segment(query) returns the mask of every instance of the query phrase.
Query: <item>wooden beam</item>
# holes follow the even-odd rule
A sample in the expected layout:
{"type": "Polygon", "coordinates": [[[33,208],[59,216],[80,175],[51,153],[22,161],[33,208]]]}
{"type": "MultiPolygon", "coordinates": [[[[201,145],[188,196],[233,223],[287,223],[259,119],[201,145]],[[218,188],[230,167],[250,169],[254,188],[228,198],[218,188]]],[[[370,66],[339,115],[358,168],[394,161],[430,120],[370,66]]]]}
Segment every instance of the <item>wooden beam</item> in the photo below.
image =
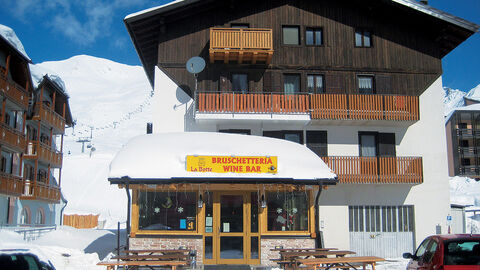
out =
{"type": "Polygon", "coordinates": [[[243,50],[240,50],[239,53],[238,63],[241,64],[242,64],[243,60],[244,52],[243,50]]]}
{"type": "Polygon", "coordinates": [[[254,53],[253,51],[252,64],[256,64],[257,59],[258,55],[258,53],[256,50],[254,53]]]}
{"type": "Polygon", "coordinates": [[[9,54],[7,57],[6,62],[5,75],[8,79],[8,76],[10,64],[11,55],[9,54]]]}

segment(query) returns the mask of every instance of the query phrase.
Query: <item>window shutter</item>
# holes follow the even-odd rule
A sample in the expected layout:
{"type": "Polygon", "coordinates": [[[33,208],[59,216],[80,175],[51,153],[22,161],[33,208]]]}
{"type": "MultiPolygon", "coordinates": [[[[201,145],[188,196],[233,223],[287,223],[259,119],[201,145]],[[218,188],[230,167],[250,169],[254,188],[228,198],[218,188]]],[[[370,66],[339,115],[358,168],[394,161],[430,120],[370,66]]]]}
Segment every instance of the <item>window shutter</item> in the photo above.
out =
{"type": "Polygon", "coordinates": [[[396,156],[395,143],[395,133],[379,133],[378,139],[379,155],[379,156],[384,157],[394,157],[396,156]]]}
{"type": "Polygon", "coordinates": [[[307,147],[315,153],[320,157],[328,156],[327,139],[327,131],[307,131],[306,134],[306,138],[307,142],[306,143],[307,147]]]}
{"type": "Polygon", "coordinates": [[[391,86],[391,77],[389,76],[383,75],[379,75],[375,77],[376,81],[376,92],[379,94],[391,94],[392,89],[391,86]]]}

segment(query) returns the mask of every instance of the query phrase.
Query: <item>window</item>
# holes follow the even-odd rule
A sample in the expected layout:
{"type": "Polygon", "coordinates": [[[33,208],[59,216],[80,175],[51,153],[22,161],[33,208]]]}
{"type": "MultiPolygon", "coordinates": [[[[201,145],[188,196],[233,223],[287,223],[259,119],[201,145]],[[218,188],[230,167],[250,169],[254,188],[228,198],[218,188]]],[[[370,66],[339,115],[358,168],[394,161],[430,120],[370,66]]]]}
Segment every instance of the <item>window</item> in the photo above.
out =
{"type": "Polygon", "coordinates": [[[2,151],[1,154],[1,171],[10,174],[12,174],[12,170],[13,154],[9,152],[2,151]]]}
{"type": "Polygon", "coordinates": [[[300,91],[300,75],[298,74],[285,74],[284,77],[284,92],[286,95],[299,93],[300,91]]]}
{"type": "Polygon", "coordinates": [[[328,156],[327,145],[327,132],[325,131],[306,131],[306,146],[320,157],[328,156]]]}
{"type": "Polygon", "coordinates": [[[324,79],[323,75],[307,75],[307,89],[309,93],[324,93],[324,79]]]}
{"type": "Polygon", "coordinates": [[[167,230],[190,231],[196,231],[196,219],[197,197],[195,192],[159,192],[139,191],[138,201],[139,205],[139,230],[167,230]]]}
{"type": "Polygon", "coordinates": [[[471,240],[453,240],[445,242],[444,253],[444,265],[480,265],[480,242],[476,238],[471,240]]]}
{"type": "Polygon", "coordinates": [[[349,206],[349,231],[352,232],[413,232],[413,206],[406,205],[402,206],[382,206],[368,205],[366,206],[349,206]]]}
{"type": "Polygon", "coordinates": [[[357,79],[358,79],[358,83],[359,93],[362,94],[373,94],[375,93],[374,84],[374,80],[373,76],[358,76],[357,79]]]}
{"type": "Polygon", "coordinates": [[[24,207],[21,212],[20,219],[20,224],[30,224],[30,209],[26,207],[24,207]]]}
{"type": "Polygon", "coordinates": [[[373,157],[377,156],[382,157],[396,157],[395,138],[395,133],[389,133],[367,132],[359,132],[359,138],[360,156],[365,157],[373,157]]]}
{"type": "Polygon", "coordinates": [[[306,28],[306,45],[310,45],[317,46],[323,45],[323,30],[320,28],[306,28]]]}
{"type": "Polygon", "coordinates": [[[38,208],[37,211],[35,218],[35,224],[45,224],[45,219],[44,212],[42,208],[38,208]]]}
{"type": "Polygon", "coordinates": [[[300,37],[299,32],[300,34],[299,27],[297,26],[284,26],[282,27],[283,37],[283,44],[286,45],[300,45],[300,37]]]}
{"type": "Polygon", "coordinates": [[[243,23],[232,23],[231,26],[231,28],[249,28],[249,24],[243,23]]]}
{"type": "Polygon", "coordinates": [[[248,91],[248,79],[247,74],[232,74],[232,89],[234,92],[241,93],[247,93],[248,91]]]}
{"type": "Polygon", "coordinates": [[[370,31],[361,29],[357,29],[355,32],[355,46],[358,47],[372,47],[371,37],[371,33],[370,31]]]}
{"type": "Polygon", "coordinates": [[[251,135],[251,130],[247,129],[221,129],[217,132],[224,133],[240,134],[247,135],[251,135]]]}
{"type": "Polygon", "coordinates": [[[267,137],[283,139],[301,144],[303,144],[303,133],[302,131],[288,130],[280,130],[278,131],[265,131],[263,132],[263,136],[267,137]]]}
{"type": "Polygon", "coordinates": [[[267,215],[267,223],[268,231],[308,231],[308,199],[306,193],[302,191],[299,192],[286,192],[288,193],[271,192],[267,193],[267,206],[268,210],[267,215]]]}

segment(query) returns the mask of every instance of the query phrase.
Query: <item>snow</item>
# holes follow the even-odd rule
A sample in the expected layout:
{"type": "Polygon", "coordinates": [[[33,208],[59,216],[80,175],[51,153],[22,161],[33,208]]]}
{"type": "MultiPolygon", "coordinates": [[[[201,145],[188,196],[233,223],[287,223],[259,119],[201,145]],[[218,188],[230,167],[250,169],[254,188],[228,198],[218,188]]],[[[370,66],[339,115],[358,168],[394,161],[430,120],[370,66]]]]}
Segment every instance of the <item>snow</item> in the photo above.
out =
{"type": "Polygon", "coordinates": [[[68,201],[64,214],[100,214],[99,220],[105,222],[105,228],[117,228],[117,222],[126,222],[127,195],[124,189],[120,189],[115,185],[110,185],[107,179],[110,163],[115,155],[130,138],[145,133],[147,122],[152,122],[152,117],[150,101],[152,97],[152,90],[142,67],[125,65],[105,59],[84,55],[80,55],[61,61],[44,62],[31,66],[33,78],[41,78],[46,74],[60,77],[63,81],[70,97],[69,102],[73,117],[76,121],[76,126],[65,131],[63,154],[64,152],[61,183],[62,193],[68,201]],[[84,145],[85,153],[82,153],[82,144],[76,141],[81,140],[91,140],[84,145]]]}
{"type": "Polygon", "coordinates": [[[126,20],[127,20],[131,18],[136,17],[140,15],[146,14],[153,11],[158,10],[181,2],[183,2],[186,0],[177,0],[173,1],[163,5],[150,8],[137,12],[128,15],[123,19],[126,20]]]}
{"type": "Polygon", "coordinates": [[[444,100],[443,100],[445,108],[444,109],[444,116],[447,116],[451,114],[456,108],[461,107],[465,105],[464,98],[466,94],[466,93],[462,91],[457,89],[453,89],[446,87],[444,87],[444,100]]]}
{"type": "Polygon", "coordinates": [[[68,95],[68,93],[64,82],[61,77],[52,70],[43,67],[39,65],[31,64],[29,64],[32,80],[33,85],[36,89],[43,79],[45,75],[59,87],[61,88],[64,93],[68,95]]]}
{"type": "Polygon", "coordinates": [[[232,177],[270,178],[313,179],[332,179],[336,176],[315,153],[309,150],[306,146],[280,139],[248,135],[205,132],[180,132],[178,133],[162,133],[139,136],[133,139],[117,154],[112,162],[109,177],[114,178],[120,178],[124,176],[128,176],[133,179],[169,179],[173,177],[198,178],[213,177],[232,177]],[[192,172],[186,170],[186,155],[241,156],[278,156],[278,170],[276,174],[234,173],[192,172]]]}
{"type": "Polygon", "coordinates": [[[17,36],[14,30],[7,26],[0,24],[0,35],[6,40],[21,54],[29,61],[31,61],[26,52],[22,43],[17,36]]]}
{"type": "Polygon", "coordinates": [[[468,210],[478,210],[478,212],[476,213],[480,213],[480,182],[470,178],[466,177],[455,176],[450,178],[450,198],[451,204],[456,204],[466,206],[467,229],[467,233],[480,233],[480,214],[475,215],[473,212],[469,212],[468,210]]]}
{"type": "Polygon", "coordinates": [[[473,88],[467,93],[465,97],[469,98],[470,99],[475,100],[480,102],[480,84],[473,88]]]}

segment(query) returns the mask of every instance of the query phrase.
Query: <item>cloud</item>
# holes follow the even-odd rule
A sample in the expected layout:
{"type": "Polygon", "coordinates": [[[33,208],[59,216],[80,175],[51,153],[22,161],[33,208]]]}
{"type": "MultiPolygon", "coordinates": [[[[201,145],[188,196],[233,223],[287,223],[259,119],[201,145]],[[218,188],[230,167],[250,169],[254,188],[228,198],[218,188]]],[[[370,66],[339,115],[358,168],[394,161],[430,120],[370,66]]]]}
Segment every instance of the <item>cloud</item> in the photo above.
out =
{"type": "MultiPolygon", "coordinates": [[[[115,15],[120,9],[132,7],[143,7],[148,4],[148,0],[116,0],[112,1],[104,0],[86,0],[80,1],[58,0],[4,0],[7,2],[6,6],[10,7],[11,11],[15,13],[20,20],[28,23],[32,17],[43,21],[47,27],[65,36],[75,43],[84,46],[92,45],[98,38],[109,37],[111,34],[113,20],[115,15]]],[[[114,46],[121,46],[122,41],[116,40],[114,46]]]]}

